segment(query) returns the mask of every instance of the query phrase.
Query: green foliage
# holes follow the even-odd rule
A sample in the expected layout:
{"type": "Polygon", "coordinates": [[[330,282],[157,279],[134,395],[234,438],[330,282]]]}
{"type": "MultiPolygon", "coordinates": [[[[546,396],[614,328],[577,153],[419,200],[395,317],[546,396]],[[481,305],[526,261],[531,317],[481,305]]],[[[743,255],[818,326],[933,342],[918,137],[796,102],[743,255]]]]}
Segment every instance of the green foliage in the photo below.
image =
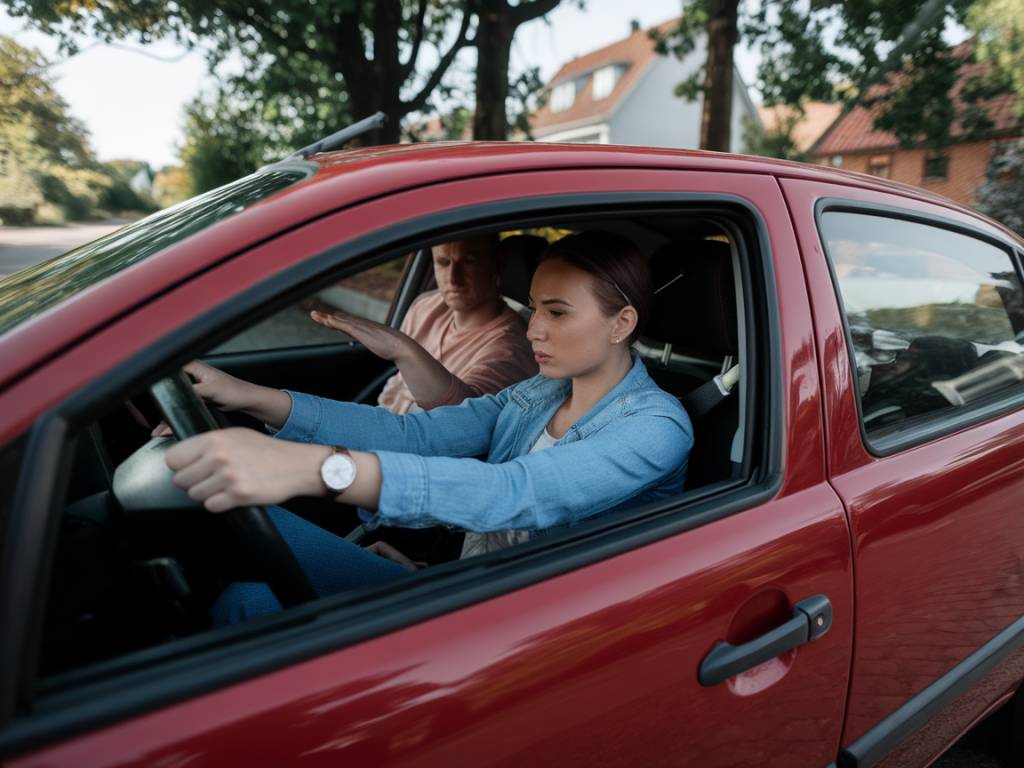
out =
{"type": "Polygon", "coordinates": [[[794,129],[803,117],[803,113],[798,110],[791,110],[780,118],[776,126],[766,128],[745,116],[743,120],[743,140],[745,151],[749,154],[799,161],[808,161],[807,153],[798,149],[793,136],[794,129]]]}
{"type": "MultiPolygon", "coordinates": [[[[664,56],[672,55],[682,60],[694,51],[698,42],[706,33],[711,10],[711,0],[684,0],[682,15],[677,26],[667,34],[653,28],[649,33],[657,53],[664,56]]],[[[687,101],[695,101],[703,93],[705,81],[705,67],[701,66],[689,77],[677,84],[674,92],[676,96],[687,101]]]]}
{"type": "Polygon", "coordinates": [[[1024,138],[999,144],[987,168],[986,182],[978,189],[976,196],[976,209],[998,220],[1024,237],[1024,138]]]}
{"type": "Polygon", "coordinates": [[[82,124],[67,113],[67,106],[55,91],[47,72],[48,65],[38,51],[27,49],[8,37],[0,36],[0,156],[4,171],[0,176],[0,216],[7,222],[29,223],[45,204],[50,203],[50,217],[79,219],[89,216],[112,181],[101,170],[87,143],[88,135],[82,124]]]}
{"type": "MultiPolygon", "coordinates": [[[[979,137],[992,127],[983,102],[1011,82],[1024,94],[1024,0],[975,0],[950,0],[811,0],[807,2],[748,0],[740,3],[740,39],[761,53],[756,85],[766,105],[782,104],[797,107],[808,100],[873,104],[879,106],[875,129],[893,132],[904,145],[942,146],[949,143],[950,127],[958,116],[967,131],[979,137]],[[976,79],[962,94],[967,110],[956,116],[950,93],[964,58],[955,56],[941,38],[945,25],[969,22],[979,35],[981,58],[999,65],[985,77],[976,79]]],[[[692,51],[705,31],[714,0],[685,0],[681,23],[666,35],[654,35],[658,52],[682,57],[692,51]]],[[[694,100],[706,87],[702,71],[678,85],[676,95],[694,100]]]]}
{"type": "Polygon", "coordinates": [[[181,166],[167,166],[159,171],[156,175],[153,182],[153,196],[156,203],[160,208],[166,208],[183,201],[192,196],[193,182],[187,170],[181,166]]]}
{"type": "Polygon", "coordinates": [[[1011,90],[1022,97],[1016,103],[1017,116],[1024,118],[1024,0],[975,0],[967,15],[967,24],[976,37],[978,59],[993,66],[993,73],[983,85],[987,85],[990,94],[1004,90],[1011,90]]]}
{"type": "Polygon", "coordinates": [[[545,82],[540,78],[539,67],[532,67],[521,73],[515,78],[510,81],[509,88],[508,123],[510,135],[518,135],[528,140],[534,140],[529,120],[530,116],[542,107],[546,98],[544,91],[545,82]]]}
{"type": "Polygon", "coordinates": [[[4,0],[13,15],[27,17],[42,31],[59,36],[63,49],[73,51],[83,37],[111,41],[128,38],[144,44],[163,36],[172,36],[187,46],[201,48],[224,84],[223,92],[206,97],[214,103],[226,100],[236,109],[254,108],[288,140],[298,123],[308,124],[308,136],[328,124],[331,133],[348,122],[382,108],[392,121],[377,139],[397,140],[401,117],[424,107],[460,49],[467,44],[470,16],[463,0],[342,0],[321,4],[304,0],[183,0],[171,4],[152,0],[106,0],[102,3],[61,0],[4,0]],[[416,67],[426,46],[436,48],[438,64],[426,74],[416,67]],[[242,74],[230,74],[239,61],[242,74]]]}
{"type": "Polygon", "coordinates": [[[443,118],[442,122],[444,129],[444,140],[461,140],[472,125],[473,116],[470,109],[463,107],[459,107],[452,111],[447,118],[443,118]]]}
{"type": "Polygon", "coordinates": [[[211,96],[200,96],[186,107],[185,143],[181,151],[181,157],[192,183],[191,194],[199,194],[251,173],[267,161],[270,152],[265,127],[257,121],[262,110],[251,110],[223,90],[211,96]]]}

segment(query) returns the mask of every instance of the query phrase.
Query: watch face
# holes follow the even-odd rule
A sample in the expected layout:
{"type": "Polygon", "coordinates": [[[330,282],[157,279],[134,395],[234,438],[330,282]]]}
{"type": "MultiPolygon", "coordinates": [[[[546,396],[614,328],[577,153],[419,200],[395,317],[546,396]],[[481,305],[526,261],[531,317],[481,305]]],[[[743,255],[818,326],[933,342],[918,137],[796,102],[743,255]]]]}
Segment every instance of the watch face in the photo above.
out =
{"type": "Polygon", "coordinates": [[[351,457],[343,454],[333,454],[324,460],[321,467],[321,476],[328,489],[337,493],[342,492],[354,482],[356,474],[356,465],[351,457]]]}

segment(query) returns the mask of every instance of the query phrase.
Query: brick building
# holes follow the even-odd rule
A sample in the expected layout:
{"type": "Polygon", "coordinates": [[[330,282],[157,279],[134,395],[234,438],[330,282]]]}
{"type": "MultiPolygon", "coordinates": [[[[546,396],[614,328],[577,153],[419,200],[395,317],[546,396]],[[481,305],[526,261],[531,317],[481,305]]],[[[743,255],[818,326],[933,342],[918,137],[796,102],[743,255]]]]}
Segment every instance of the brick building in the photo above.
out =
{"type": "MultiPolygon", "coordinates": [[[[985,179],[988,163],[998,142],[1022,136],[1022,126],[1015,113],[1017,96],[1011,93],[998,96],[982,103],[987,109],[994,127],[989,138],[981,141],[967,139],[959,119],[951,126],[949,146],[934,150],[917,147],[903,148],[893,134],[872,130],[878,107],[857,106],[840,116],[814,147],[811,154],[816,162],[849,170],[867,173],[915,185],[950,198],[965,205],[974,205],[976,191],[985,179]]],[[[959,79],[950,93],[960,112],[964,105],[958,96],[965,83],[986,65],[966,64],[961,67],[959,79]]]]}

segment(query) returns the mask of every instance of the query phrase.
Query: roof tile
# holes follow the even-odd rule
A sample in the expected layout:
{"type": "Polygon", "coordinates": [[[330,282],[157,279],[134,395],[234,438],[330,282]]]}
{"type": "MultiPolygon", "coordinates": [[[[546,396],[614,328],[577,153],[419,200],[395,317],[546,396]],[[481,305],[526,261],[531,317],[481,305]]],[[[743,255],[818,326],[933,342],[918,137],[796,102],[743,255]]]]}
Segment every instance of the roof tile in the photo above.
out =
{"type": "MultiPolygon", "coordinates": [[[[837,121],[813,152],[818,157],[858,152],[891,150],[899,147],[899,140],[889,132],[873,130],[874,120],[881,107],[877,104],[870,108],[857,105],[837,121]]],[[[1004,133],[1020,129],[1021,123],[1014,113],[1018,96],[1012,92],[979,102],[979,106],[987,107],[995,133],[1004,133]]],[[[958,114],[962,114],[966,106],[960,98],[960,93],[970,76],[983,73],[989,66],[982,63],[963,64],[960,70],[960,76],[951,92],[958,114]]],[[[960,119],[955,119],[949,133],[953,141],[965,136],[965,131],[960,119]]],[[[959,46],[954,55],[966,55],[969,50],[966,46],[959,46]]],[[[868,95],[877,95],[886,86],[875,86],[868,95]]]]}

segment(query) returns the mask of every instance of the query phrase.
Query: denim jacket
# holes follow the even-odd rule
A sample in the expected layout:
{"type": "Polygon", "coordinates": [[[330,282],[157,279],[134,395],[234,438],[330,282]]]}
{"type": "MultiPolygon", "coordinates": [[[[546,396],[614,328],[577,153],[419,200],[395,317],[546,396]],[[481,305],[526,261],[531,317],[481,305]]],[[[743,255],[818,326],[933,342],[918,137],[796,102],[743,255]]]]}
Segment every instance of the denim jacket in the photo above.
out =
{"type": "Polygon", "coordinates": [[[536,376],[491,395],[469,399],[460,404],[402,416],[380,407],[328,400],[291,391],[292,409],[277,438],[374,452],[379,458],[383,478],[378,512],[368,521],[370,528],[380,524],[419,528],[443,523],[479,532],[514,529],[535,531],[571,524],[630,502],[646,501],[681,492],[693,436],[690,420],[679,402],[655,384],[638,358],[627,375],[548,450],[528,453],[570,391],[571,381],[536,376]]]}

